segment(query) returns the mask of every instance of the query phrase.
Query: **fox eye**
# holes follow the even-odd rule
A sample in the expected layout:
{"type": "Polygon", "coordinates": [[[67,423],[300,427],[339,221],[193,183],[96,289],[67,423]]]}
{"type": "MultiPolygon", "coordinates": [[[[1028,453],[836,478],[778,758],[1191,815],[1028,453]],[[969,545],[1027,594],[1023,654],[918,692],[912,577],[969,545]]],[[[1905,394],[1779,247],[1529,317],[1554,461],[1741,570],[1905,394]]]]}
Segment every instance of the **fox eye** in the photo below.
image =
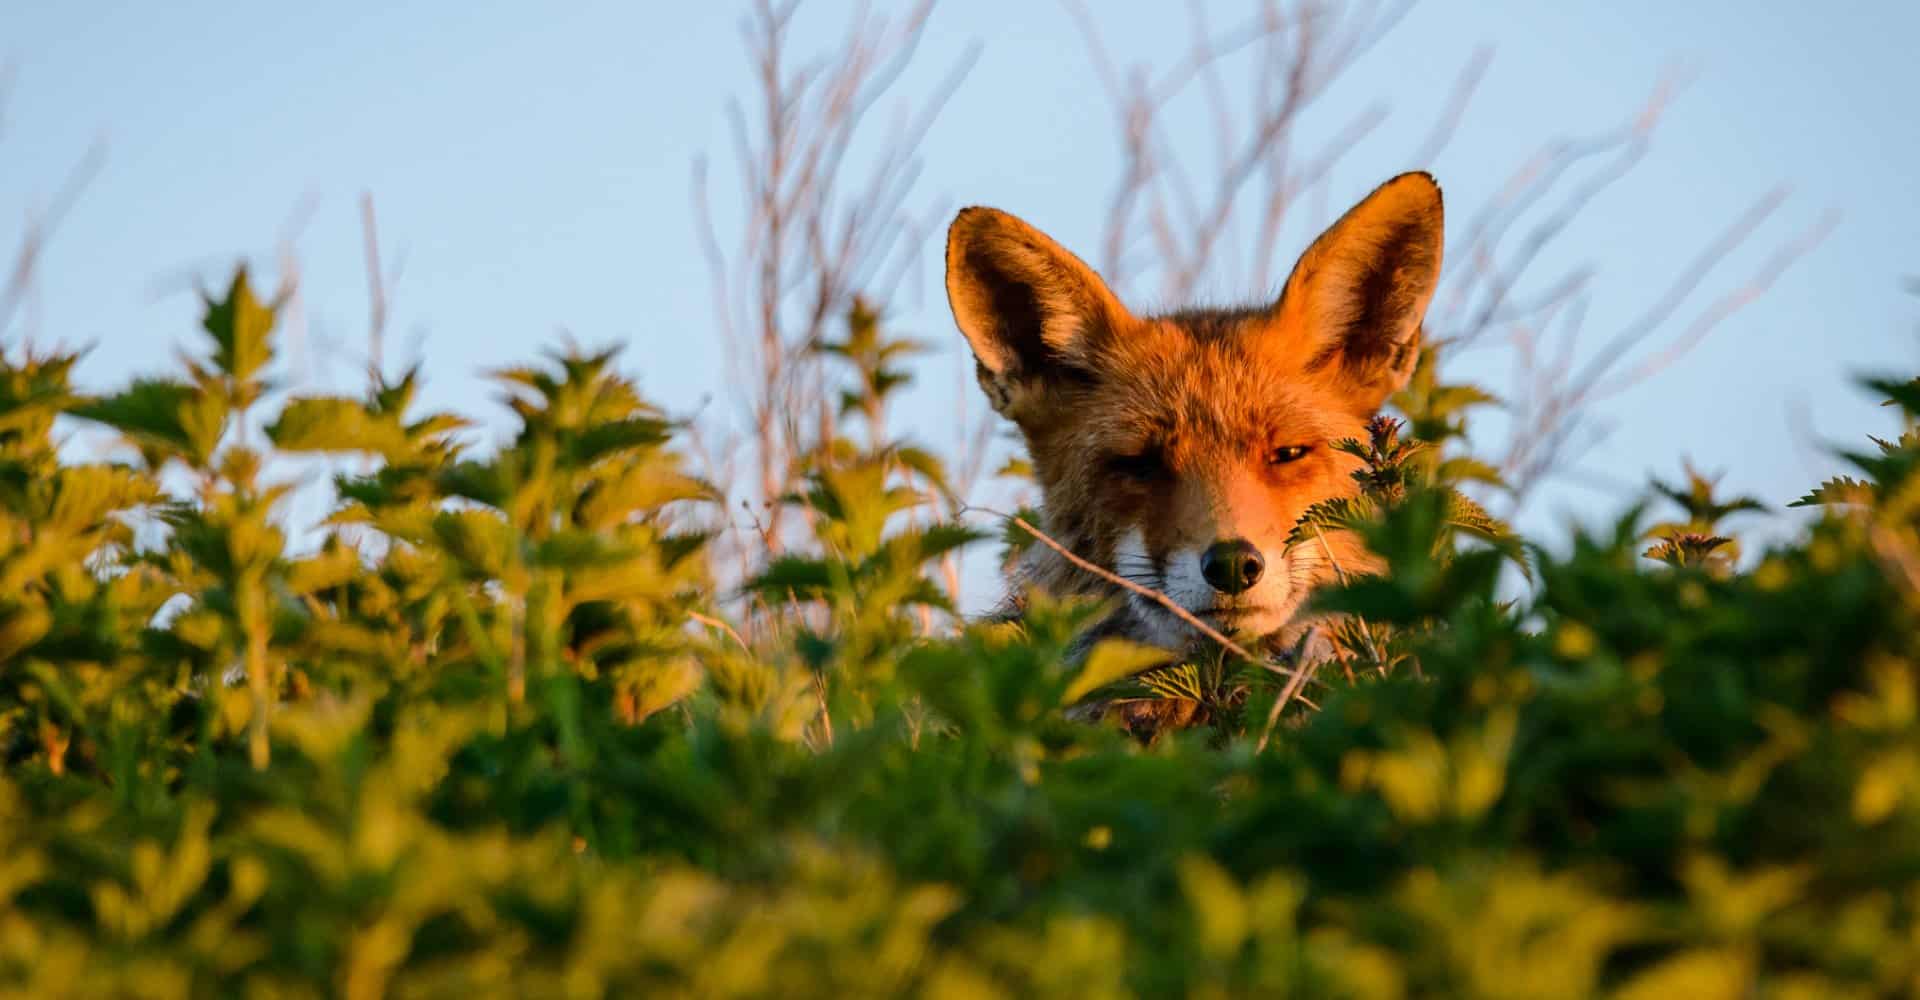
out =
{"type": "Polygon", "coordinates": [[[1116,454],[1109,459],[1109,464],[1114,472],[1126,478],[1142,482],[1150,482],[1165,478],[1168,472],[1164,459],[1159,449],[1151,447],[1134,454],[1116,454]]]}
{"type": "Polygon", "coordinates": [[[1268,454],[1268,462],[1272,465],[1278,465],[1292,463],[1302,458],[1311,451],[1311,447],[1303,445],[1277,447],[1268,454]]]}

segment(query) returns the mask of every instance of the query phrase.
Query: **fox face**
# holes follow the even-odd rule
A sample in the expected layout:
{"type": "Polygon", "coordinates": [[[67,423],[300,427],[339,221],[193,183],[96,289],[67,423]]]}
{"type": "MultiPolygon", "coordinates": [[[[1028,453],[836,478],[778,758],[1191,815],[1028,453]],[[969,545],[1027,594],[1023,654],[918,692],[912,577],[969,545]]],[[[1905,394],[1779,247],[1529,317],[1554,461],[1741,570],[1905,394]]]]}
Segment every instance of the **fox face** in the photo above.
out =
{"type": "MultiPolygon", "coordinates": [[[[1294,621],[1313,586],[1344,572],[1370,568],[1367,553],[1349,536],[1319,536],[1288,546],[1296,525],[1310,504],[1354,491],[1356,460],[1330,447],[1342,438],[1364,437],[1364,424],[1409,377],[1417,355],[1420,323],[1440,268],[1443,226],[1441,192],[1430,176],[1419,172],[1393,178],[1349,211],[1305,250],[1277,301],[1249,308],[1200,309],[1139,317],[1124,307],[1092,268],[1034,228],[1006,213],[978,207],[961,211],[948,231],[947,286],[952,311],[976,358],[978,380],[996,410],[1019,426],[1042,492],[1044,531],[1081,557],[1165,596],[1220,631],[1251,637],[1272,637],[1294,621]]],[[[1129,593],[1126,605],[1101,631],[1174,648],[1198,638],[1191,626],[1158,603],[1129,593]]],[[[1038,545],[1021,581],[1060,593],[1104,592],[1113,586],[1038,545]]]]}

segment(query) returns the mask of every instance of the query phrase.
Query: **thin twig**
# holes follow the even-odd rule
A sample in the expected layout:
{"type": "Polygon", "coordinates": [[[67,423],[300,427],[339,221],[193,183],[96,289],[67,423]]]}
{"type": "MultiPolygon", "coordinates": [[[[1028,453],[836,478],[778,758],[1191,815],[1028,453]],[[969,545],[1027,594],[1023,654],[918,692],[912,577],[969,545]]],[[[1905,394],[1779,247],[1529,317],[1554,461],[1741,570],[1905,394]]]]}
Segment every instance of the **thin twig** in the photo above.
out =
{"type": "Polygon", "coordinates": [[[1602,396],[1616,394],[1656,374],[1699,344],[1718,324],[1769,289],[1791,263],[1812,250],[1829,235],[1840,219],[1837,210],[1831,210],[1798,237],[1781,246],[1746,283],[1732,290],[1713,303],[1670,345],[1631,371],[1608,384],[1595,387],[1602,396]]]}
{"type": "Polygon", "coordinates": [[[970,509],[1000,517],[1014,524],[1078,568],[1130,592],[1135,595],[1158,604],[1205,636],[1242,659],[1251,662],[1262,662],[1233,640],[1210,626],[1162,592],[1146,587],[1082,558],[1032,525],[1022,517],[974,505],[970,509]]]}
{"type": "Polygon", "coordinates": [[[371,192],[363,191],[360,200],[365,258],[369,289],[369,362],[376,374],[383,372],[383,347],[385,326],[387,322],[387,305],[385,284],[380,264],[379,247],[374,204],[371,192]]]}
{"type": "Polygon", "coordinates": [[[789,489],[798,456],[835,433],[831,411],[819,433],[803,419],[832,397],[816,348],[856,293],[883,300],[915,271],[931,213],[917,226],[909,207],[921,169],[919,149],[945,106],[977,61],[979,46],[970,46],[914,107],[902,107],[888,131],[872,141],[871,111],[891,97],[926,33],[933,0],[920,0],[883,16],[864,4],[855,8],[837,45],[817,55],[797,52],[795,21],[800,3],[753,0],[740,28],[755,78],[749,101],[730,100],[724,109],[744,214],[736,235],[718,233],[710,199],[706,158],[695,160],[692,189],[699,247],[706,260],[727,368],[736,384],[748,386],[742,409],[741,483],[764,521],[757,539],[727,537],[746,557],[776,554],[788,543],[788,508],[776,501],[789,489]]]}
{"type": "Polygon", "coordinates": [[[835,742],[834,730],[828,705],[826,690],[826,679],[824,674],[815,673],[815,687],[819,709],[819,718],[823,735],[827,749],[832,749],[835,742]]]}
{"type": "Polygon", "coordinates": [[[1317,630],[1318,626],[1309,626],[1295,645],[1292,660],[1299,665],[1270,709],[1262,734],[1256,745],[1256,753],[1264,752],[1285,707],[1299,696],[1300,692],[1317,668],[1317,662],[1305,662],[1304,651],[1317,630]]]}
{"type": "Polygon", "coordinates": [[[1492,48],[1484,45],[1477,49],[1465,64],[1433,129],[1417,151],[1407,162],[1418,165],[1429,164],[1436,160],[1457,133],[1472,98],[1491,63],[1492,48]]]}
{"type": "Polygon", "coordinates": [[[688,617],[698,623],[723,632],[730,637],[744,650],[750,652],[751,648],[743,637],[729,624],[723,620],[694,611],[688,611],[688,617]]]}
{"type": "Polygon", "coordinates": [[[9,277],[0,291],[0,335],[11,327],[15,312],[34,285],[39,263],[49,241],[100,170],[105,160],[105,144],[97,141],[88,149],[41,212],[29,219],[19,243],[9,277]]]}
{"type": "MultiPolygon", "coordinates": [[[[1349,578],[1326,540],[1319,524],[1313,524],[1315,536],[1341,584],[1345,586],[1349,584],[1349,578]]],[[[1368,653],[1384,675],[1386,669],[1386,663],[1375,643],[1370,629],[1363,618],[1355,614],[1354,619],[1358,624],[1361,634],[1366,640],[1368,653]]]]}

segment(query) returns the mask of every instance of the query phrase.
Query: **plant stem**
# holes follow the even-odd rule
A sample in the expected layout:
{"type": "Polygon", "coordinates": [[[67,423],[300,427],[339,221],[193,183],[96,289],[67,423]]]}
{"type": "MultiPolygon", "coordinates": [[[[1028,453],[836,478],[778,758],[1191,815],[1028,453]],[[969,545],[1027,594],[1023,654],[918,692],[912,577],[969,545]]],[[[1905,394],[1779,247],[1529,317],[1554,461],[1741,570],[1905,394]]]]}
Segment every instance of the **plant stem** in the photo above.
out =
{"type": "Polygon", "coordinates": [[[249,581],[241,587],[242,604],[239,609],[246,645],[244,667],[252,703],[252,710],[249,722],[249,753],[251,766],[257,771],[265,770],[270,764],[269,716],[272,708],[272,685],[268,672],[267,639],[259,581],[249,581]]]}

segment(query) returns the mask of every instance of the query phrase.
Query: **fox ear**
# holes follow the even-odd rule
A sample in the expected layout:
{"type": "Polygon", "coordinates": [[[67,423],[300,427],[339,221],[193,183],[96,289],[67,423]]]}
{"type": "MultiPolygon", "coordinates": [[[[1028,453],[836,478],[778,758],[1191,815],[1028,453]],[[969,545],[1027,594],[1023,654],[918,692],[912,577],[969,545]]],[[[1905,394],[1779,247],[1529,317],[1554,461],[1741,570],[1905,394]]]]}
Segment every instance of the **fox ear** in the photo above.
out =
{"type": "Polygon", "coordinates": [[[1441,190],[1429,174],[1418,172],[1399,175],[1380,186],[1337,221],[1310,246],[1297,263],[1275,308],[1283,330],[1306,331],[1308,371],[1327,370],[1366,410],[1375,409],[1408,381],[1417,358],[1422,318],[1438,281],[1443,247],[1443,211],[1441,190]]]}
{"type": "Polygon", "coordinates": [[[1129,318],[1126,311],[1094,270],[1041,232],[1012,215],[992,209],[973,207],[960,211],[949,228],[946,262],[946,287],[955,322],[969,342],[978,364],[978,378],[997,411],[1014,418],[1019,399],[1039,380],[1091,370],[1095,348],[1129,318]]]}

